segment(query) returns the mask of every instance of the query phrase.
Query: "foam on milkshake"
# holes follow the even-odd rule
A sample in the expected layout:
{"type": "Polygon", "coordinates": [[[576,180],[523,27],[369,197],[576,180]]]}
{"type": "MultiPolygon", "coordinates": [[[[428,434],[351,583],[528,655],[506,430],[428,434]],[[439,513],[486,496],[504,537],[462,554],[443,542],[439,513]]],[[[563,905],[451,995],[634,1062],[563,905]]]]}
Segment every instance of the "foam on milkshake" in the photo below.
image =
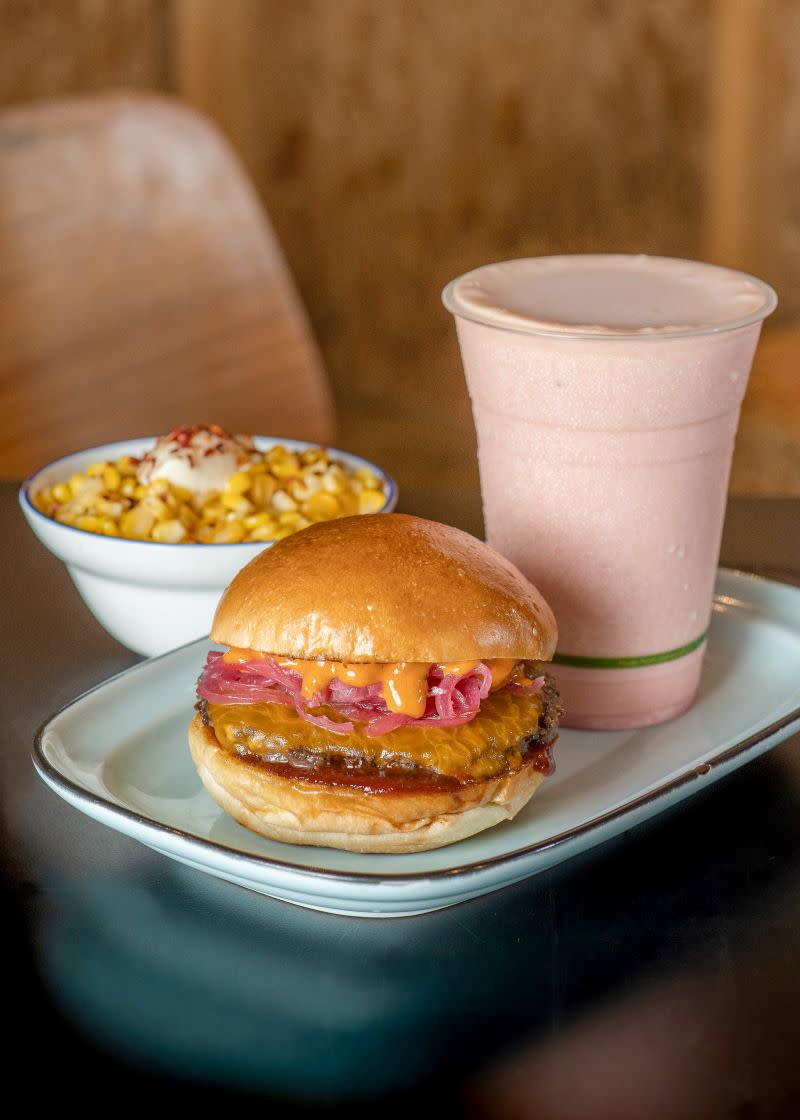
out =
{"type": "Polygon", "coordinates": [[[455,314],[490,325],[557,335],[667,335],[733,329],[763,318],[775,305],[775,293],[761,281],[749,275],[700,262],[643,255],[586,255],[521,259],[484,266],[458,278],[445,288],[444,303],[455,314]]]}

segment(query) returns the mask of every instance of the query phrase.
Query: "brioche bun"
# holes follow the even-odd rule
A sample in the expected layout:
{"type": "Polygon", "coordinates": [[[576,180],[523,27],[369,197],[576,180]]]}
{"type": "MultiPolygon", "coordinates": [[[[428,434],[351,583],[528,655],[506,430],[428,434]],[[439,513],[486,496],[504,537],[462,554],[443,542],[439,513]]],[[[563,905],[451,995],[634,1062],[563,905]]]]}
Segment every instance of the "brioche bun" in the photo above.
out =
{"type": "Polygon", "coordinates": [[[192,756],[202,781],[212,798],[238,823],[266,837],[287,843],[337,848],[360,853],[411,853],[447,845],[511,818],[526,804],[546,776],[535,768],[535,759],[514,772],[444,792],[370,794],[353,787],[331,787],[301,778],[286,779],[257,762],[223,749],[212,731],[197,714],[190,725],[189,738],[192,756]]]}
{"type": "MultiPolygon", "coordinates": [[[[556,647],[556,623],[546,601],[509,561],[475,538],[455,528],[408,515],[382,514],[350,517],[309,526],[263,551],[236,575],[219,602],[211,632],[212,640],[239,649],[295,660],[391,665],[398,662],[431,664],[494,661],[549,662],[556,647]]],[[[233,819],[259,834],[288,843],[333,847],[356,852],[412,853],[452,843],[514,816],[525,805],[543,779],[542,750],[549,756],[559,710],[554,687],[545,707],[532,705],[530,723],[513,732],[513,748],[491,778],[445,778],[436,767],[422,771],[413,759],[408,764],[425,778],[404,787],[381,776],[382,787],[344,783],[331,777],[328,745],[313,747],[320,765],[316,775],[262,759],[247,745],[224,745],[214,732],[213,718],[204,700],[188,731],[192,757],[206,790],[233,819]]],[[[348,748],[359,766],[365,757],[355,738],[348,748]]],[[[459,735],[460,727],[433,729],[433,736],[459,735]]],[[[497,741],[488,715],[485,746],[497,741]]],[[[302,749],[312,750],[311,734],[302,749]]]]}
{"type": "Polygon", "coordinates": [[[498,659],[551,660],[558,635],[553,614],[541,595],[508,560],[479,540],[454,527],[403,514],[359,515],[315,524],[264,550],[238,573],[221,598],[211,629],[211,639],[222,643],[307,660],[323,659],[350,663],[435,662],[498,659]]]}

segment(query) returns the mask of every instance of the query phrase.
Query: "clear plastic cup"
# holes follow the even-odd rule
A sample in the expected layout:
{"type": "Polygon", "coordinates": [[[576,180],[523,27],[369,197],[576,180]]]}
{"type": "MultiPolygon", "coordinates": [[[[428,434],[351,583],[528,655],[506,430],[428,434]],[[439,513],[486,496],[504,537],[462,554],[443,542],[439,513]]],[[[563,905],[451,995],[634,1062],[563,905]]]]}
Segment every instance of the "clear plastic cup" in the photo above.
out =
{"type": "Polygon", "coordinates": [[[663,722],[688,709],[697,693],[708,631],[735,434],[761,324],[777,303],[773,289],[754,277],[703,263],[655,257],[575,255],[504,262],[479,268],[451,282],[442,293],[445,306],[454,314],[476,428],[483,509],[488,542],[515,563],[544,593],[559,623],[559,641],[554,666],[569,727],[628,729],[663,722]]]}

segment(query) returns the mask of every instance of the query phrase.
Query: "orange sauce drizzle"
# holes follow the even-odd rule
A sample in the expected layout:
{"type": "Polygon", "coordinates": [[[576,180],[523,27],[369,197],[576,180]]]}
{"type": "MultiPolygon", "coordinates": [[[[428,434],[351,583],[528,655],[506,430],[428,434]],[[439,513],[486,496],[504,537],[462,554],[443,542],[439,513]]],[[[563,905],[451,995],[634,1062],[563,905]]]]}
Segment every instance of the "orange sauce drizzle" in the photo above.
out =
{"type": "MultiPolygon", "coordinates": [[[[386,664],[376,663],[343,663],[325,660],[303,660],[275,657],[279,667],[299,673],[302,679],[301,693],[308,701],[334,679],[356,687],[362,687],[377,683],[381,684],[383,697],[389,711],[418,718],[424,714],[427,697],[427,680],[432,663],[403,662],[386,664]]],[[[492,676],[492,690],[502,687],[512,676],[520,662],[513,659],[493,659],[485,662],[492,676]]],[[[237,663],[266,658],[267,654],[232,646],[222,657],[227,663],[237,663]]],[[[445,675],[463,675],[477,667],[480,661],[465,661],[456,663],[434,663],[445,675]]]]}

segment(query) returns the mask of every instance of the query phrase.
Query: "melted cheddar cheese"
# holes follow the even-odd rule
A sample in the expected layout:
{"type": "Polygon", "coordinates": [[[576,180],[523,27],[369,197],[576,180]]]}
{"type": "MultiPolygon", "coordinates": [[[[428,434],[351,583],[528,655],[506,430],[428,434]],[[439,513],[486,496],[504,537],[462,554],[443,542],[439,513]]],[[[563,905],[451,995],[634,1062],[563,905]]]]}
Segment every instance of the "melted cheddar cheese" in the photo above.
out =
{"type": "MultiPolygon", "coordinates": [[[[379,769],[419,767],[448,777],[482,780],[503,772],[518,769],[522,763],[521,751],[526,738],[536,733],[544,702],[542,693],[530,695],[505,690],[492,693],[482,704],[478,715],[468,723],[452,728],[437,727],[434,723],[401,727],[377,737],[367,736],[363,724],[356,723],[352,734],[338,735],[309,723],[287,706],[273,703],[206,705],[215,735],[224,749],[256,755],[273,762],[290,761],[297,755],[339,758],[343,764],[369,765],[379,769]]],[[[322,706],[317,712],[337,719],[336,711],[322,706]]]]}

